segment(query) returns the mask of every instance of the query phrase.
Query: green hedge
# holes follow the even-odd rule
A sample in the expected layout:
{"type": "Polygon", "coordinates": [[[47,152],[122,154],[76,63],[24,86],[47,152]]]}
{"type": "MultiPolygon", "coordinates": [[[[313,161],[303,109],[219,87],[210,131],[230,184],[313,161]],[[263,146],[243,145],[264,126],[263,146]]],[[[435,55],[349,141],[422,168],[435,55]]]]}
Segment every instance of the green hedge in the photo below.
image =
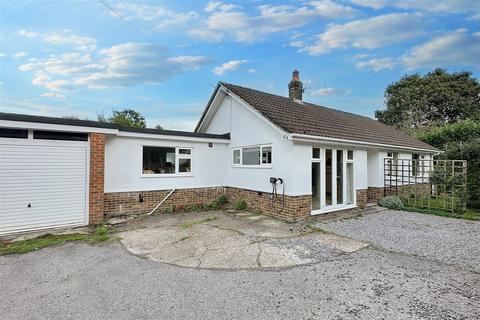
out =
{"type": "Polygon", "coordinates": [[[415,132],[414,135],[421,140],[426,142],[444,151],[439,157],[440,159],[463,160],[467,160],[468,164],[467,171],[467,206],[474,208],[480,208],[480,121],[466,120],[459,122],[443,126],[415,132]]]}

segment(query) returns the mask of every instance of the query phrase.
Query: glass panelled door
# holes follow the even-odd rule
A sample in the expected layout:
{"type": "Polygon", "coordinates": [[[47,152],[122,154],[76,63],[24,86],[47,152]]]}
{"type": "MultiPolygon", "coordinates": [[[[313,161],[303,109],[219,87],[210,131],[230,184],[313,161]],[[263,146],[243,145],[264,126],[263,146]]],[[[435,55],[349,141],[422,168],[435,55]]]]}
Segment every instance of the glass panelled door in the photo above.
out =
{"type": "Polygon", "coordinates": [[[354,181],[354,154],[353,150],[348,150],[328,148],[312,148],[312,214],[320,213],[337,209],[341,209],[350,206],[354,206],[355,202],[354,181]]]}

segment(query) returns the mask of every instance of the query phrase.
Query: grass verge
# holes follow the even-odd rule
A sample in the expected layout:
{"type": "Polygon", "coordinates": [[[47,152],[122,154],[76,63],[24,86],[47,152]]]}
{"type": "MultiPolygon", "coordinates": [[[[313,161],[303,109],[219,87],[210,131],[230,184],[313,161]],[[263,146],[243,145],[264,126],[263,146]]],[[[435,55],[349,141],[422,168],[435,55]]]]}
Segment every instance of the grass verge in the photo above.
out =
{"type": "Polygon", "coordinates": [[[188,221],[182,224],[181,225],[182,228],[187,229],[188,229],[194,226],[195,225],[204,223],[216,220],[219,218],[212,216],[207,216],[209,217],[200,220],[196,220],[188,221]]]}
{"type": "Polygon", "coordinates": [[[404,210],[411,212],[416,212],[425,214],[429,214],[439,216],[452,218],[468,220],[475,221],[480,221],[480,212],[471,209],[467,209],[467,211],[463,212],[453,212],[440,209],[432,209],[414,207],[410,206],[406,206],[404,210]]]}
{"type": "Polygon", "coordinates": [[[85,234],[74,233],[70,234],[46,234],[35,238],[12,242],[10,243],[0,243],[0,255],[19,254],[30,252],[46,247],[63,243],[77,241],[83,241],[92,244],[100,243],[109,241],[111,239],[108,230],[105,226],[100,226],[95,229],[95,231],[85,234]]]}

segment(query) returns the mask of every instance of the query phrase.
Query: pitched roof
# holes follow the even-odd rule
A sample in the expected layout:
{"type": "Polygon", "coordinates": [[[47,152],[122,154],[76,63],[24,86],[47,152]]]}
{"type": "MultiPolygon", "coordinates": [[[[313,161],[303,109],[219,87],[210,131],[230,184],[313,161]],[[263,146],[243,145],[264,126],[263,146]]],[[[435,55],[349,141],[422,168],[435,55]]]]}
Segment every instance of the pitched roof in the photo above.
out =
{"type": "Polygon", "coordinates": [[[50,124],[73,126],[88,127],[108,129],[116,129],[120,131],[146,134],[165,135],[200,138],[223,139],[230,139],[229,133],[223,134],[212,134],[193,132],[168,130],[148,128],[135,128],[125,127],[117,124],[87,120],[63,118],[50,117],[30,115],[7,113],[0,113],[0,120],[27,122],[50,124]]]}
{"type": "Polygon", "coordinates": [[[221,82],[220,84],[242,99],[257,110],[270,121],[288,133],[292,133],[347,140],[417,149],[438,150],[434,147],[410,136],[401,131],[370,118],[317,105],[255,90],[236,85],[221,82]]]}

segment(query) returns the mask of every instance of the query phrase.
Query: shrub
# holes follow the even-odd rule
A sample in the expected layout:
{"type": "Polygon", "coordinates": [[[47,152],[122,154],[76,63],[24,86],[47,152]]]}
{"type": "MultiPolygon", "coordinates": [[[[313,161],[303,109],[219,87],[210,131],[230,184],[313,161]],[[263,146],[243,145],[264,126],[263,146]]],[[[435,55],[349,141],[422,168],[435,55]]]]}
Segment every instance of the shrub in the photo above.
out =
{"type": "Polygon", "coordinates": [[[237,210],[245,210],[247,208],[247,204],[246,204],[245,200],[241,200],[237,201],[234,205],[234,208],[237,210]]]}
{"type": "Polygon", "coordinates": [[[378,204],[383,207],[384,207],[395,210],[404,210],[405,208],[404,204],[403,203],[399,197],[395,196],[388,196],[381,199],[378,204]]]}
{"type": "Polygon", "coordinates": [[[228,198],[224,195],[219,196],[216,200],[216,203],[219,205],[223,205],[228,202],[228,198]]]}

